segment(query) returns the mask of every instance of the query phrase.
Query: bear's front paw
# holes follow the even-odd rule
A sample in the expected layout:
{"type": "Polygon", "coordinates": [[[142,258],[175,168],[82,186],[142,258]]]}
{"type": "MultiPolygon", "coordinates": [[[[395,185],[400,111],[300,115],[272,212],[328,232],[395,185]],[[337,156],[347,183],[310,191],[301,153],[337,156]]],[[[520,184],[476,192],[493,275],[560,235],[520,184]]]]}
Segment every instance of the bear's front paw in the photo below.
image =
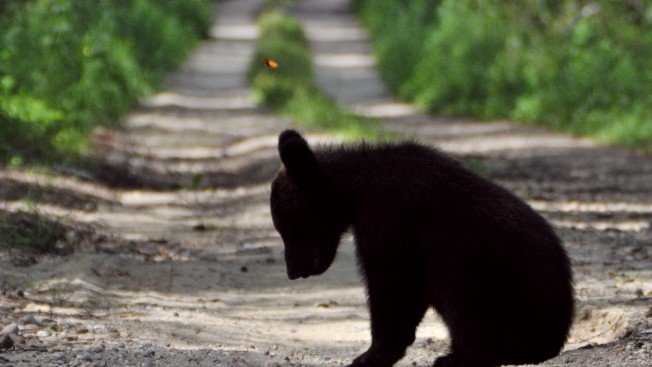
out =
{"type": "Polygon", "coordinates": [[[368,351],[361,355],[356,358],[348,367],[392,367],[396,361],[395,359],[388,356],[381,355],[380,353],[375,353],[368,351]]]}

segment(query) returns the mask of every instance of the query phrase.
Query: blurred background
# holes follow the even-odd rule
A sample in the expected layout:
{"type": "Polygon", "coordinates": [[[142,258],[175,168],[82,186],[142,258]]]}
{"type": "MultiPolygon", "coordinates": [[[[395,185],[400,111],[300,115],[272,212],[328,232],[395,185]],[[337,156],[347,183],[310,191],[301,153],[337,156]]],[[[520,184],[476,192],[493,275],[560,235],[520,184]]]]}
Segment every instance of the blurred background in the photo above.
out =
{"type": "MultiPolygon", "coordinates": [[[[387,86],[401,98],[415,103],[431,112],[491,119],[506,118],[521,122],[542,124],[573,133],[591,136],[610,143],[649,148],[652,141],[652,8],[649,0],[510,0],[494,1],[470,0],[448,1],[426,0],[353,0],[352,5],[370,31],[378,58],[380,71],[387,86]]],[[[154,92],[166,72],[177,67],[201,38],[206,37],[211,21],[210,0],[167,1],[1,0],[0,6],[0,159],[4,164],[17,165],[27,162],[62,161],[88,149],[88,135],[95,125],[114,126],[139,99],[154,92]]]]}
{"type": "Polygon", "coordinates": [[[652,141],[652,2],[645,0],[611,0],[601,1],[571,0],[471,0],[449,1],[421,0],[352,0],[353,5],[370,31],[379,60],[379,68],[389,88],[402,98],[412,101],[432,112],[443,114],[468,115],[486,119],[507,118],[517,121],[542,124],[573,133],[591,136],[607,142],[632,146],[649,147],[652,141]]]}
{"type": "Polygon", "coordinates": [[[142,98],[153,93],[167,72],[179,66],[201,38],[207,37],[211,21],[210,0],[161,1],[147,0],[130,1],[110,0],[84,1],[80,0],[40,1],[1,0],[0,5],[0,158],[3,164],[16,165],[32,162],[51,163],[73,158],[88,149],[88,137],[94,126],[117,126],[120,118],[142,98]]]}

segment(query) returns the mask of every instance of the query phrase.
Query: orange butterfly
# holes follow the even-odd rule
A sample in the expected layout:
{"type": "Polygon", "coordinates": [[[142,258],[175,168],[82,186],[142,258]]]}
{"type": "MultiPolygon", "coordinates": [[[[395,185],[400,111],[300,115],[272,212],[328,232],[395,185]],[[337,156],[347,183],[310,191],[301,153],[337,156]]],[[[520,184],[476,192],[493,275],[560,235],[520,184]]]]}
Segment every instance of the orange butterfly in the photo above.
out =
{"type": "Polygon", "coordinates": [[[263,60],[266,65],[271,69],[275,69],[278,68],[279,64],[274,60],[270,59],[266,57],[263,57],[263,60]]]}

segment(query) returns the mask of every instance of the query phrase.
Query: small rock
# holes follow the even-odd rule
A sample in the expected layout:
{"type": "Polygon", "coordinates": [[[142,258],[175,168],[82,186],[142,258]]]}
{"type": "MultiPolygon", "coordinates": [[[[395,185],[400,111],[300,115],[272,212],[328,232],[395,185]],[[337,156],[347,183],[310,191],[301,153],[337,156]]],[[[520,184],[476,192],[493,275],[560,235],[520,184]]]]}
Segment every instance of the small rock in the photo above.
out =
{"type": "Polygon", "coordinates": [[[24,325],[28,325],[30,324],[39,326],[43,324],[35,318],[35,317],[31,315],[27,315],[22,318],[21,317],[21,321],[24,325]]]}
{"type": "Polygon", "coordinates": [[[50,333],[48,331],[44,330],[39,330],[38,332],[37,330],[36,336],[42,338],[42,337],[46,337],[50,336],[50,333]]]}
{"type": "Polygon", "coordinates": [[[12,324],[6,325],[0,332],[0,334],[4,335],[11,334],[17,334],[19,329],[17,324],[13,323],[12,324]]]}
{"type": "Polygon", "coordinates": [[[146,349],[142,351],[142,355],[145,357],[153,357],[155,355],[155,351],[151,349],[146,349]]]}
{"type": "Polygon", "coordinates": [[[86,353],[81,354],[76,357],[79,359],[87,362],[91,362],[93,361],[93,357],[90,353],[86,352],[86,353]]]}
{"type": "Polygon", "coordinates": [[[101,353],[105,350],[104,346],[100,345],[93,347],[91,351],[96,354],[101,353]]]}
{"type": "Polygon", "coordinates": [[[108,333],[108,329],[106,325],[100,324],[95,324],[97,325],[93,325],[93,332],[97,334],[104,334],[108,333]]]}
{"type": "Polygon", "coordinates": [[[194,231],[198,231],[202,232],[207,230],[207,226],[201,223],[196,225],[193,228],[194,231]]]}
{"type": "Polygon", "coordinates": [[[88,333],[89,329],[83,326],[75,329],[75,333],[78,334],[84,334],[88,333]]]}
{"type": "Polygon", "coordinates": [[[9,349],[13,348],[14,347],[14,343],[12,337],[11,339],[10,335],[5,334],[0,337],[0,350],[9,349]]]}

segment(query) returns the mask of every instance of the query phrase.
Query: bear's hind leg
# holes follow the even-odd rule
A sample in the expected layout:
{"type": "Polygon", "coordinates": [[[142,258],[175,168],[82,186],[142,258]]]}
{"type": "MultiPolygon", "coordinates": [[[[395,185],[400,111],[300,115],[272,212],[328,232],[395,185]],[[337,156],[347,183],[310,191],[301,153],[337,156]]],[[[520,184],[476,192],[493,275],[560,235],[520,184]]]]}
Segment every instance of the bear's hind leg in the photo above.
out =
{"type": "MultiPolygon", "coordinates": [[[[486,324],[482,323],[481,319],[468,317],[469,313],[461,313],[466,316],[460,323],[460,319],[453,321],[452,325],[448,325],[451,333],[451,352],[447,355],[437,358],[434,363],[433,367],[496,367],[502,364],[497,362],[495,356],[491,353],[493,348],[488,343],[488,337],[485,333],[486,324]]],[[[501,334],[497,333],[493,336],[497,338],[501,338],[501,334]]]]}

